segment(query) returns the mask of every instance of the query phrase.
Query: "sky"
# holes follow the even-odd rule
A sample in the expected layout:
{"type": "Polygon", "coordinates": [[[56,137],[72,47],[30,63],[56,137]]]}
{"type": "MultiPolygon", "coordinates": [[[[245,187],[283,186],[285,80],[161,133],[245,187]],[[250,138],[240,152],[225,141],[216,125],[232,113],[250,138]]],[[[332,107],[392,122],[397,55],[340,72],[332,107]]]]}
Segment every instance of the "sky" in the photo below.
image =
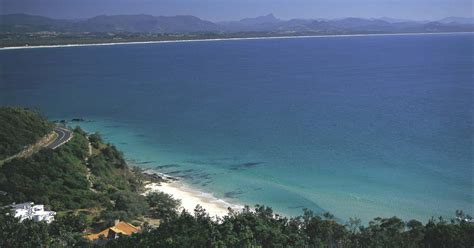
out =
{"type": "Polygon", "coordinates": [[[91,17],[104,14],[108,15],[123,14],[143,14],[172,16],[173,15],[193,15],[211,21],[220,21],[237,20],[248,17],[254,17],[272,13],[279,19],[308,18],[377,17],[388,17],[418,20],[435,20],[451,16],[472,17],[474,0],[0,0],[0,10],[1,14],[22,13],[41,15],[55,18],[74,19],[91,17]]]}

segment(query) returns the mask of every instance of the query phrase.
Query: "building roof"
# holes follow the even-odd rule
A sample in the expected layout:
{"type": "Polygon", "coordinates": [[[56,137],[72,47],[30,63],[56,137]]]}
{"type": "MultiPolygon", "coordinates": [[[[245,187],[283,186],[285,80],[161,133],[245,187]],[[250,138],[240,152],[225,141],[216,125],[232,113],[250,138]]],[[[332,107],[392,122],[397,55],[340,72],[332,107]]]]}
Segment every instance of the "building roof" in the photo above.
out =
{"type": "Polygon", "coordinates": [[[122,221],[119,221],[114,227],[110,228],[117,233],[121,233],[123,234],[130,235],[139,231],[141,229],[138,227],[136,227],[126,222],[122,221]]]}
{"type": "Polygon", "coordinates": [[[100,236],[109,237],[110,232],[118,233],[129,236],[134,233],[140,232],[140,228],[133,225],[124,221],[121,221],[119,222],[113,226],[106,229],[96,234],[94,234],[86,235],[85,238],[92,241],[100,238],[100,236]]]}
{"type": "Polygon", "coordinates": [[[108,228],[96,234],[90,234],[83,237],[85,238],[92,241],[100,238],[101,236],[108,237],[109,233],[109,229],[111,228],[108,228]]]}

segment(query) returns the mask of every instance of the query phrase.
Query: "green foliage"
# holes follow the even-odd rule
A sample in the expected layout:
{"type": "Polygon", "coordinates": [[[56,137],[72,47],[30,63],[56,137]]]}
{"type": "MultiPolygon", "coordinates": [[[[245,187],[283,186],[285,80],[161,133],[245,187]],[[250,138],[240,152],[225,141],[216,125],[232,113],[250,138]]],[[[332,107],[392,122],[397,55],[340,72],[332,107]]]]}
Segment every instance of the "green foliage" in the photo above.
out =
{"type": "Polygon", "coordinates": [[[0,188],[9,194],[4,198],[5,203],[31,201],[49,205],[56,210],[74,209],[98,205],[97,198],[94,193],[90,191],[88,182],[86,176],[86,167],[82,164],[83,150],[86,143],[84,136],[79,135],[75,135],[71,141],[56,150],[44,149],[33,155],[31,157],[14,159],[4,164],[0,169],[0,188]]]}
{"type": "Polygon", "coordinates": [[[94,133],[94,134],[89,135],[89,140],[93,148],[94,147],[95,149],[99,149],[100,145],[104,143],[101,137],[98,133],[94,133]]]}
{"type": "Polygon", "coordinates": [[[195,209],[194,216],[184,211],[163,222],[157,229],[148,229],[141,233],[128,237],[123,237],[106,244],[110,247],[335,247],[424,247],[428,248],[443,247],[473,247],[474,225],[466,222],[459,222],[431,221],[424,225],[418,221],[412,220],[406,223],[396,217],[388,218],[376,218],[366,227],[361,226],[357,220],[352,221],[360,230],[356,231],[336,222],[331,214],[317,215],[310,211],[305,210],[302,216],[290,219],[274,214],[271,208],[257,205],[253,210],[247,207],[240,212],[230,212],[228,216],[218,220],[213,219],[199,206],[195,209]]]}
{"type": "MultiPolygon", "coordinates": [[[[102,140],[98,134],[94,134],[89,137],[81,128],[75,128],[73,138],[65,144],[54,150],[48,149],[43,149],[27,158],[17,158],[3,164],[0,168],[0,189],[8,194],[0,198],[0,203],[5,205],[14,202],[32,201],[50,206],[55,211],[82,209],[101,209],[109,213],[102,213],[101,216],[117,216],[130,220],[142,215],[148,211],[148,205],[145,198],[137,193],[144,187],[137,171],[133,172],[129,169],[121,154],[114,146],[102,143],[102,140]],[[89,139],[95,150],[91,156],[89,153],[89,139]]],[[[27,125],[40,125],[35,122],[42,121],[39,117],[27,125]]]]}
{"type": "Polygon", "coordinates": [[[357,235],[353,236],[352,247],[427,247],[431,248],[440,247],[473,247],[474,243],[474,225],[463,221],[455,223],[454,221],[448,223],[441,218],[437,220],[432,219],[425,225],[416,220],[412,220],[405,222],[395,217],[390,218],[376,218],[370,223],[368,227],[362,227],[360,232],[357,235]]]}
{"type": "Polygon", "coordinates": [[[131,220],[137,216],[142,216],[146,214],[149,208],[149,207],[144,196],[128,191],[118,191],[111,195],[111,199],[114,203],[114,207],[109,210],[114,212],[124,213],[120,215],[115,219],[120,219],[131,220]]]}
{"type": "Polygon", "coordinates": [[[163,221],[171,220],[174,217],[176,217],[178,207],[182,202],[173,198],[172,196],[162,192],[154,192],[147,195],[146,199],[150,207],[151,207],[150,212],[151,217],[159,219],[163,221]]]}
{"type": "Polygon", "coordinates": [[[87,227],[87,219],[86,215],[82,213],[76,214],[71,213],[67,213],[67,214],[61,216],[56,216],[55,221],[51,223],[50,228],[52,234],[58,235],[64,232],[80,233],[81,232],[87,227]]]}
{"type": "Polygon", "coordinates": [[[427,247],[474,247],[474,225],[464,222],[462,222],[457,225],[451,224],[446,224],[448,223],[441,218],[438,220],[431,219],[425,227],[425,235],[422,242],[427,247]]]}
{"type": "Polygon", "coordinates": [[[131,171],[129,170],[127,165],[123,158],[122,154],[113,146],[104,146],[99,153],[91,156],[88,161],[88,167],[93,175],[92,180],[96,189],[104,191],[127,190],[136,192],[140,189],[141,185],[139,181],[131,171]]]}
{"type": "Polygon", "coordinates": [[[33,247],[89,247],[89,242],[83,239],[80,233],[72,233],[68,222],[59,220],[49,225],[44,222],[35,222],[30,220],[26,220],[20,223],[17,219],[7,214],[5,209],[0,211],[0,247],[26,247],[24,248],[33,247]]]}
{"type": "MultiPolygon", "coordinates": [[[[126,164],[120,152],[114,146],[103,144],[99,136],[95,134],[95,141],[98,149],[89,157],[88,136],[79,128],[75,128],[73,139],[55,150],[43,149],[27,158],[17,158],[5,163],[0,169],[0,189],[8,194],[1,197],[1,204],[5,205],[14,202],[32,201],[50,206],[51,210],[58,211],[67,210],[67,214],[57,216],[56,220],[49,226],[43,223],[26,222],[16,224],[4,232],[13,237],[5,240],[6,247],[16,242],[19,246],[12,247],[31,247],[35,243],[41,246],[60,247],[68,247],[81,241],[82,231],[87,227],[93,226],[103,228],[111,226],[117,218],[130,221],[140,216],[147,214],[149,207],[145,197],[139,194],[139,190],[143,188],[142,182],[139,178],[138,171],[132,172],[126,164]],[[97,212],[94,218],[81,214],[73,214],[78,208],[90,213],[97,212]],[[24,237],[15,233],[23,229],[24,237]]],[[[12,222],[18,221],[8,220],[12,222]]]]}
{"type": "Polygon", "coordinates": [[[21,108],[4,107],[0,107],[0,161],[21,151],[26,146],[34,143],[52,130],[52,124],[47,121],[44,117],[33,111],[21,108]]]}

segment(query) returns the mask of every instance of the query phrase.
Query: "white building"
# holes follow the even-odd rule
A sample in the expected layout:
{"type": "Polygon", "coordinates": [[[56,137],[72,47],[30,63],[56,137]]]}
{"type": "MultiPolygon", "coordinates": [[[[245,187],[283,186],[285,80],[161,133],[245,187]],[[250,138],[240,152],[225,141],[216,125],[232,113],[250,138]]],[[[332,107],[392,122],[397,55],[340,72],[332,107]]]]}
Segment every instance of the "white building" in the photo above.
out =
{"type": "Polygon", "coordinates": [[[34,205],[34,202],[25,202],[27,203],[15,204],[15,203],[8,206],[12,209],[12,213],[14,214],[14,217],[19,218],[21,222],[27,219],[33,220],[36,221],[44,221],[50,224],[53,220],[54,222],[54,217],[57,213],[53,211],[45,211],[44,209],[44,205],[34,205]]]}

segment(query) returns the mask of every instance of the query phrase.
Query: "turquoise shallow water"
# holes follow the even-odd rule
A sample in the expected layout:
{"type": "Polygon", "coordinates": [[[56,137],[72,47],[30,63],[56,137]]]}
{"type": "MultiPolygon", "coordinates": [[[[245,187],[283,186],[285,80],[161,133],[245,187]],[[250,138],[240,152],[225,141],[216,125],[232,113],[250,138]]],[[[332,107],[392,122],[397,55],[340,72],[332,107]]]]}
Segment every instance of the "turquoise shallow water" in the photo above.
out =
{"type": "Polygon", "coordinates": [[[457,208],[473,213],[473,129],[473,54],[474,35],[469,34],[318,38],[176,43],[0,51],[1,74],[0,89],[0,104],[38,107],[52,119],[85,118],[87,122],[78,123],[87,130],[101,132],[107,140],[117,145],[134,164],[184,178],[188,184],[230,201],[250,204],[261,203],[270,205],[282,214],[297,215],[305,207],[320,211],[330,211],[343,220],[356,215],[366,221],[376,216],[396,216],[426,220],[433,215],[452,216],[457,208]]]}

